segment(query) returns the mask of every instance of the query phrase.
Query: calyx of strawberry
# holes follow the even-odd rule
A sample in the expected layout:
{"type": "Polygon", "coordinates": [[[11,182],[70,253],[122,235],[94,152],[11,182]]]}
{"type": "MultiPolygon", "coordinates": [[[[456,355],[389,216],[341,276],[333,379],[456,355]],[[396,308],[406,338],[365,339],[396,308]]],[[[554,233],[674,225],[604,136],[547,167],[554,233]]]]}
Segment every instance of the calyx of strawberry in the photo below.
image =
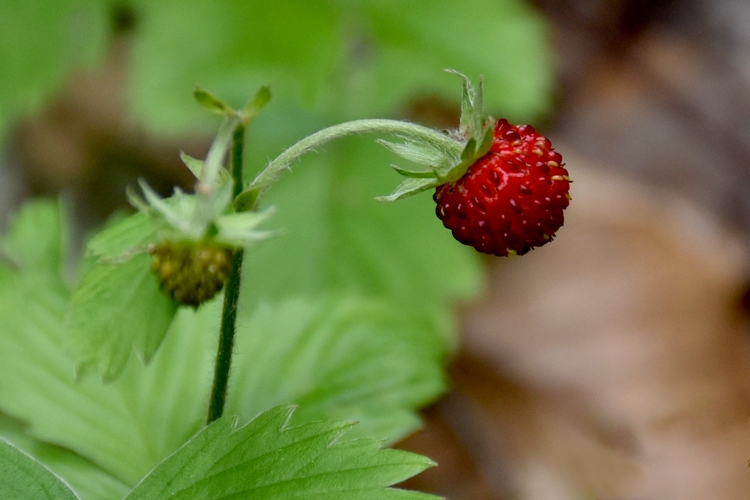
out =
{"type": "Polygon", "coordinates": [[[229,148],[234,127],[244,118],[240,116],[230,116],[223,123],[204,161],[193,158],[183,153],[180,157],[197,178],[195,193],[190,195],[177,188],[169,199],[162,199],[145,181],[140,181],[143,198],[131,189],[126,193],[132,205],[149,216],[153,225],[157,229],[159,241],[203,243],[209,241],[230,247],[247,247],[273,236],[277,233],[269,230],[259,230],[258,226],[267,221],[274,212],[273,207],[260,212],[256,211],[235,212],[232,207],[233,195],[233,179],[223,162],[229,148]]]}
{"type": "Polygon", "coordinates": [[[215,296],[222,289],[236,261],[241,262],[241,250],[277,235],[277,231],[262,230],[258,228],[273,214],[273,207],[262,211],[253,210],[237,211],[233,203],[241,188],[241,145],[245,127],[270,100],[270,90],[263,86],[242,109],[236,110],[206,90],[196,89],[193,96],[207,110],[224,116],[224,120],[204,160],[195,159],[183,153],[180,157],[196,178],[195,193],[189,194],[176,188],[172,196],[164,200],[145,181],[139,181],[143,197],[131,189],[127,193],[131,204],[148,216],[148,232],[137,245],[130,248],[121,255],[108,258],[110,264],[119,264],[138,254],[147,253],[151,255],[151,267],[158,280],[160,288],[178,304],[196,307],[215,296]],[[228,155],[229,165],[224,165],[228,155]]]}
{"type": "Polygon", "coordinates": [[[207,245],[230,249],[245,248],[277,235],[278,231],[258,229],[274,214],[273,207],[260,211],[235,211],[233,205],[235,191],[239,191],[225,161],[230,154],[233,137],[239,127],[244,127],[270,100],[270,90],[263,86],[241,110],[234,109],[209,92],[199,88],[194,91],[195,98],[205,109],[225,116],[224,120],[204,160],[195,159],[182,152],[181,159],[196,178],[195,193],[187,193],[176,187],[170,198],[162,198],[146,182],[139,180],[142,195],[131,189],[127,190],[128,199],[133,206],[148,216],[148,236],[121,254],[100,259],[113,265],[122,264],[134,256],[149,253],[160,244],[172,244],[180,246],[200,248],[207,245]]]}
{"type": "Polygon", "coordinates": [[[450,135],[458,144],[458,148],[451,149],[417,138],[401,136],[403,143],[396,143],[383,140],[377,141],[400,157],[427,167],[427,170],[412,171],[393,165],[394,170],[406,178],[390,195],[375,198],[381,201],[393,201],[460,179],[475,161],[488,153],[493,141],[493,128],[494,120],[483,110],[483,85],[481,77],[478,85],[474,86],[467,76],[454,70],[446,70],[463,78],[463,86],[460,125],[458,131],[453,131],[450,135]]]}

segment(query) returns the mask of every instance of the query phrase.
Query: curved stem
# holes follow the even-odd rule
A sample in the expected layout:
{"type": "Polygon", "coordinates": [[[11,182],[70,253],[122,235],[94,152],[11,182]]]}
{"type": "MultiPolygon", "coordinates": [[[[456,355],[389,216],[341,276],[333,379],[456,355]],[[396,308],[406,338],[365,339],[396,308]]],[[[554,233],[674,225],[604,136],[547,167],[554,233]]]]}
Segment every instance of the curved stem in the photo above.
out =
{"type": "Polygon", "coordinates": [[[258,174],[251,184],[248,189],[257,192],[257,198],[253,201],[256,206],[262,192],[276,181],[280,175],[293,162],[306,153],[330,141],[349,135],[369,133],[375,133],[396,134],[411,139],[428,143],[459,157],[464,146],[461,142],[450,137],[434,129],[404,121],[385,119],[364,119],[344,123],[332,126],[319,131],[301,140],[283,152],[275,159],[270,162],[263,171],[258,174]]]}
{"type": "MultiPolygon", "coordinates": [[[[211,423],[222,416],[224,409],[230,373],[236,325],[237,310],[240,288],[241,272],[244,255],[244,250],[238,247],[233,254],[230,273],[225,291],[213,384],[210,399],[207,423],[211,423]]],[[[234,182],[234,193],[235,197],[242,189],[242,177],[244,140],[245,126],[241,123],[237,123],[232,135],[231,160],[231,172],[234,182]]]]}

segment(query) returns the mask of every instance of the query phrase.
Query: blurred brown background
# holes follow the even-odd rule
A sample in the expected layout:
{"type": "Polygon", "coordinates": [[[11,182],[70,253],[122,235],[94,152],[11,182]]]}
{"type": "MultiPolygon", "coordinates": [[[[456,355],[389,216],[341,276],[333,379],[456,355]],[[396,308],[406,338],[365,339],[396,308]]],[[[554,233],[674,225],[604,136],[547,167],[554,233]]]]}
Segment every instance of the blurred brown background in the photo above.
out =
{"type": "MultiPolygon", "coordinates": [[[[442,465],[413,479],[408,485],[454,499],[605,500],[735,500],[750,499],[750,363],[747,333],[750,207],[750,3],[746,0],[537,0],[554,29],[559,88],[556,112],[541,128],[565,158],[574,183],[566,225],[555,242],[523,258],[486,260],[491,281],[481,302],[462,306],[463,343],[452,364],[453,391],[426,411],[426,428],[400,445],[428,455],[442,465]]],[[[210,140],[199,136],[166,145],[123,126],[122,100],[124,44],[114,43],[106,65],[75,78],[42,114],[16,126],[0,177],[0,212],[6,213],[26,196],[64,191],[76,210],[81,230],[93,226],[124,201],[123,187],[140,175],[166,194],[174,184],[191,187],[173,152],[179,148],[198,156],[210,140]]],[[[125,14],[117,21],[126,33],[130,21],[125,14]]]]}
{"type": "Polygon", "coordinates": [[[553,23],[560,88],[557,111],[544,130],[565,158],[573,180],[571,207],[556,242],[521,259],[487,261],[492,280],[482,301],[463,311],[463,346],[453,365],[454,392],[428,410],[427,430],[410,438],[403,446],[428,454],[442,465],[409,483],[454,499],[605,500],[737,500],[750,498],[750,369],[746,319],[750,224],[750,2],[739,0],[648,1],[644,0],[539,0],[538,5],[553,23]]]}

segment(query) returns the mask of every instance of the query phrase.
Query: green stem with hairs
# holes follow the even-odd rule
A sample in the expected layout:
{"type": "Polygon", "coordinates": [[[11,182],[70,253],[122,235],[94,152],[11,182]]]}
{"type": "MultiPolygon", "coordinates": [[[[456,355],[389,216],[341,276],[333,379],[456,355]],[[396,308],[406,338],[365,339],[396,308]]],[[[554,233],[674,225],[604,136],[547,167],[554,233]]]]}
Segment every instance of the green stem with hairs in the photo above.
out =
{"type": "MultiPolygon", "coordinates": [[[[298,142],[283,152],[260,172],[246,190],[242,191],[242,156],[244,144],[245,120],[239,120],[232,123],[233,129],[231,152],[231,172],[234,182],[234,191],[235,207],[236,211],[255,210],[264,191],[275,183],[283,171],[289,168],[290,164],[306,153],[333,140],[349,135],[369,133],[392,134],[400,136],[405,139],[429,144],[457,158],[461,155],[464,146],[462,142],[433,129],[409,122],[385,119],[363,119],[332,126],[314,133],[298,142]]],[[[233,255],[231,272],[226,285],[215,371],[208,416],[208,423],[218,419],[223,413],[230,372],[240,285],[240,277],[244,251],[238,248],[233,255]]],[[[211,166],[219,165],[219,160],[212,157],[211,166]]],[[[207,178],[215,173],[212,171],[205,174],[207,178]]]]}
{"type": "Polygon", "coordinates": [[[464,144],[460,141],[433,129],[405,121],[386,119],[362,119],[331,126],[310,135],[290,147],[269,163],[264,170],[259,173],[249,186],[236,200],[236,206],[241,210],[256,209],[265,190],[276,182],[283,171],[289,168],[290,164],[306,153],[333,140],[350,135],[370,133],[393,134],[398,135],[404,138],[428,143],[456,157],[460,157],[464,144]]]}
{"type": "MultiPolygon", "coordinates": [[[[240,290],[241,272],[244,254],[243,248],[237,248],[233,254],[230,273],[225,290],[213,384],[210,399],[207,423],[211,423],[221,417],[224,410],[230,373],[236,326],[237,309],[240,290]]],[[[235,198],[242,190],[242,178],[245,125],[240,122],[235,125],[232,137],[232,143],[230,155],[231,172],[234,182],[234,194],[235,198]]]]}

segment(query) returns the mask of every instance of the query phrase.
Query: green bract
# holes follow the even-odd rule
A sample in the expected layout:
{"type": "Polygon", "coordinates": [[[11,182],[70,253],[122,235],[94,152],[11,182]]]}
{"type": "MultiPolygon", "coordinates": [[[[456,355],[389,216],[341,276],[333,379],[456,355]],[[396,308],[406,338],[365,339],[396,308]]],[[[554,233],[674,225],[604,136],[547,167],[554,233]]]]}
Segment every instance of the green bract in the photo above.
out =
{"type": "Polygon", "coordinates": [[[129,193],[130,201],[150,217],[159,239],[175,241],[200,241],[208,239],[231,246],[246,247],[274,236],[275,232],[257,230],[258,226],[267,220],[275,212],[272,207],[260,212],[251,211],[234,213],[228,211],[231,204],[232,182],[226,182],[209,191],[192,195],[176,190],[174,195],[166,200],[161,198],[146,184],[142,182],[141,186],[146,202],[133,193],[129,193]]]}
{"type": "Polygon", "coordinates": [[[76,359],[79,373],[94,369],[106,380],[112,380],[120,374],[133,351],[145,362],[150,361],[163,340],[178,305],[196,306],[212,297],[222,288],[227,269],[216,269],[216,259],[203,259],[204,254],[226,254],[225,260],[231,260],[231,251],[248,247],[273,236],[275,231],[258,230],[258,226],[273,214],[273,207],[260,212],[234,210],[233,200],[237,190],[232,177],[223,164],[235,135],[244,132],[244,126],[268,101],[270,94],[267,88],[262,88],[242,111],[235,111],[208,92],[198,89],[195,93],[199,103],[210,110],[224,114],[225,118],[204,162],[182,154],[185,165],[198,177],[194,195],[176,189],[172,197],[164,199],[142,181],[143,199],[132,191],[127,194],[131,202],[141,212],[124,219],[104,230],[90,241],[86,254],[95,259],[73,294],[66,318],[72,332],[67,346],[76,359]],[[161,260],[150,263],[146,252],[152,253],[161,248],[161,260]],[[171,253],[169,246],[183,250],[171,253]]]}
{"type": "Polygon", "coordinates": [[[395,143],[383,140],[377,141],[402,158],[427,167],[425,171],[409,171],[394,165],[394,170],[406,178],[390,195],[376,198],[381,201],[394,201],[461,178],[472,164],[487,153],[492,145],[494,120],[483,110],[483,86],[481,78],[476,88],[467,76],[454,70],[446,70],[463,78],[463,88],[460,125],[459,130],[452,134],[461,146],[460,153],[448,152],[428,142],[403,136],[404,143],[395,143]]]}
{"type": "Polygon", "coordinates": [[[187,194],[177,188],[172,197],[167,200],[163,199],[144,182],[140,182],[145,201],[131,191],[128,193],[131,203],[149,216],[160,240],[200,242],[207,239],[230,246],[239,247],[246,247],[273,236],[274,232],[256,230],[258,226],[269,218],[273,212],[273,208],[260,212],[248,211],[236,213],[232,210],[233,194],[233,182],[226,168],[222,166],[222,161],[230,145],[232,134],[240,119],[236,117],[230,117],[225,120],[204,162],[191,158],[185,154],[181,155],[186,165],[198,178],[195,194],[187,194]]]}

